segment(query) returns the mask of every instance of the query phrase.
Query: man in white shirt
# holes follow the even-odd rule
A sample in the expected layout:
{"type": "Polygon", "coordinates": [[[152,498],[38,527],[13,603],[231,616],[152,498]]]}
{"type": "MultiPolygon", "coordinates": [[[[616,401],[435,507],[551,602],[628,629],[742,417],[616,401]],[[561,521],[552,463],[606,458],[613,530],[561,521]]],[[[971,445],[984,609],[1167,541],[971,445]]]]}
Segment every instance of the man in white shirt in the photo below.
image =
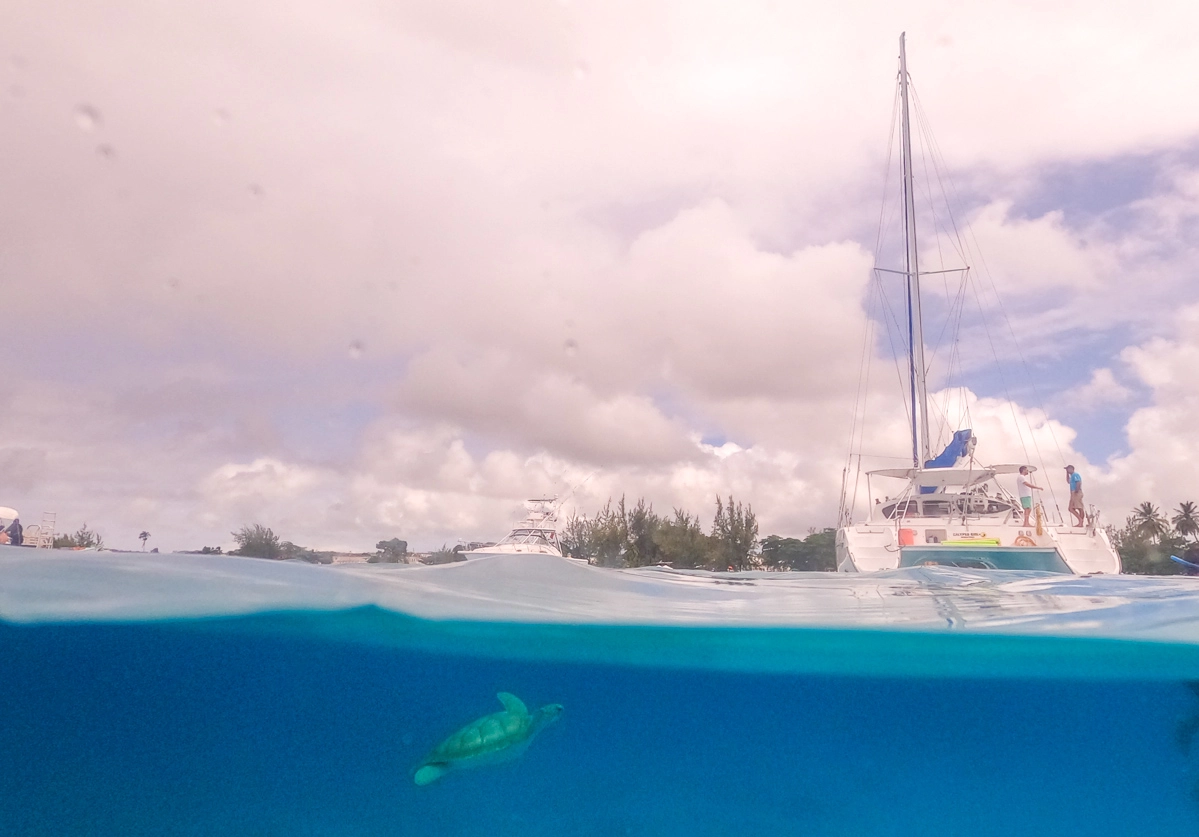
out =
{"type": "Polygon", "coordinates": [[[1017,481],[1019,495],[1024,514],[1024,518],[1023,527],[1030,527],[1030,515],[1033,504],[1032,499],[1033,499],[1032,490],[1043,490],[1030,481],[1028,466],[1021,465],[1019,469],[1019,473],[1017,481]]]}

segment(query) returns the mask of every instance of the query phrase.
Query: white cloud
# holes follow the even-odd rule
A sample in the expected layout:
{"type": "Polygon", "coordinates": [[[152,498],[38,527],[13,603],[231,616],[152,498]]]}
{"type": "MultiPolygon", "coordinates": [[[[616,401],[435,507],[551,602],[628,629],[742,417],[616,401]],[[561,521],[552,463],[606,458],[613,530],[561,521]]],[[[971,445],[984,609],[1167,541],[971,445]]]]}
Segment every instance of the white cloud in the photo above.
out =
{"type": "Polygon", "coordinates": [[[1091,411],[1116,407],[1126,404],[1135,396],[1133,390],[1118,381],[1110,368],[1102,367],[1093,370],[1090,380],[1063,393],[1055,402],[1065,411],[1091,411]]]}
{"type": "MultiPolygon", "coordinates": [[[[1199,207],[1194,169],[1172,162],[1151,195],[1125,208],[1120,227],[1105,218],[1080,226],[1055,209],[1024,219],[1012,208],[1046,165],[1184,148],[1199,132],[1199,112],[1182,106],[1197,58],[1186,36],[1199,11],[1184,3],[1162,5],[1168,27],[1138,4],[1101,1],[1081,24],[1072,5],[825,4],[565,3],[519,0],[489,10],[460,2],[212,3],[201,12],[133,0],[65,15],[35,3],[10,16],[1,37],[4,89],[0,154],[23,163],[0,170],[8,357],[0,464],[20,508],[57,510],[64,525],[102,525],[111,543],[130,545],[143,527],[171,547],[228,541],[228,530],[259,521],[300,543],[365,547],[394,534],[425,546],[502,533],[525,495],[568,490],[595,472],[572,501],[586,511],[621,493],[707,513],[717,493],[753,501],[766,528],[795,532],[831,521],[836,505],[861,352],[871,242],[899,29],[909,27],[909,53],[922,102],[955,171],[970,187],[973,227],[1028,357],[1065,352],[1074,330],[1100,335],[1126,327],[1141,345],[1124,357],[1155,398],[1129,425],[1133,454],[1112,466],[1110,489],[1173,490],[1159,464],[1162,439],[1185,446],[1189,342],[1145,337],[1184,298],[1199,259],[1188,241],[1199,207]],[[81,103],[101,113],[101,123],[83,131],[73,117],[81,103]]],[[[1072,429],[1004,401],[943,395],[953,417],[969,415],[996,457],[1074,458],[1072,429]]],[[[903,457],[908,442],[887,362],[875,358],[867,452],[903,457]]],[[[1073,405],[1128,398],[1110,367],[1077,369],[1073,405]]],[[[965,368],[978,361],[984,335],[968,331],[965,368]]]]}
{"type": "Polygon", "coordinates": [[[1199,414],[1199,340],[1196,336],[1199,323],[1199,307],[1191,306],[1179,312],[1175,324],[1175,336],[1155,338],[1142,345],[1126,349],[1122,356],[1150,391],[1150,404],[1134,412],[1127,425],[1129,454],[1111,460],[1109,480],[1112,493],[1118,496],[1126,509],[1146,500],[1169,506],[1199,496],[1199,436],[1196,432],[1195,416],[1199,414]]]}

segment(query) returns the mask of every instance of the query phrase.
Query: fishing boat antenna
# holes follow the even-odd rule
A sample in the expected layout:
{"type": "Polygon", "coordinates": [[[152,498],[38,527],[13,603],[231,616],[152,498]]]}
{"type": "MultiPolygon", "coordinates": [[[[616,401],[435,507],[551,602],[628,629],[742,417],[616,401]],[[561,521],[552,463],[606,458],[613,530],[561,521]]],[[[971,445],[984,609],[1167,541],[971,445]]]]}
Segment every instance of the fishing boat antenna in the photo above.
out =
{"type": "Polygon", "coordinates": [[[597,472],[597,470],[593,470],[580,482],[573,487],[562,497],[556,502],[556,508],[561,508],[569,498],[585,485],[597,472]]]}

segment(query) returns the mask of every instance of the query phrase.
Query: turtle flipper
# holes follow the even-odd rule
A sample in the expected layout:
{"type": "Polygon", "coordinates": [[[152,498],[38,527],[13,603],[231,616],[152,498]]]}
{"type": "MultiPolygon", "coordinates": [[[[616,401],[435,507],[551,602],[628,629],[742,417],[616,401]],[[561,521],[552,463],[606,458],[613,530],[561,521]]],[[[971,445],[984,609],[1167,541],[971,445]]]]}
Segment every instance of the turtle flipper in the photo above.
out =
{"type": "Polygon", "coordinates": [[[445,775],[448,771],[448,767],[444,765],[434,764],[424,764],[414,774],[414,781],[417,786],[425,786],[435,781],[445,775]]]}
{"type": "Polygon", "coordinates": [[[501,692],[497,694],[497,698],[504,707],[506,711],[518,717],[527,717],[529,713],[525,704],[518,698],[512,694],[507,692],[501,692]]]}

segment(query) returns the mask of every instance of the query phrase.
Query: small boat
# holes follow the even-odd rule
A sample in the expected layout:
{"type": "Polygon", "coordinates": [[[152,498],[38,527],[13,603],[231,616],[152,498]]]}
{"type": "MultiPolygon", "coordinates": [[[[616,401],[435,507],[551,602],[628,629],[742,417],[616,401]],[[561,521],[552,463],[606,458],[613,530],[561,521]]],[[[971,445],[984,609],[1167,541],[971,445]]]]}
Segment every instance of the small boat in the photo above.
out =
{"type": "Polygon", "coordinates": [[[977,439],[971,429],[959,429],[939,456],[930,447],[929,410],[920,287],[921,271],[917,244],[909,103],[909,82],[904,35],[900,37],[899,92],[903,196],[904,270],[889,270],[877,266],[875,270],[901,277],[906,284],[907,394],[912,445],[911,466],[866,472],[866,496],[870,505],[866,522],[851,523],[858,484],[847,469],[835,549],[838,569],[845,572],[875,571],[934,565],[984,569],[1028,570],[1058,573],[1120,573],[1122,563],[1105,530],[1097,524],[1098,512],[1092,508],[1083,527],[1051,524],[1042,505],[1035,506],[1035,525],[1025,525],[1022,504],[1000,484],[998,477],[1018,474],[1021,465],[982,465],[974,456],[977,439]],[[901,487],[881,497],[875,494],[876,480],[896,480],[901,487]]]}
{"type": "MultiPolygon", "coordinates": [[[[13,508],[7,507],[0,507],[0,544],[12,544],[13,542],[9,532],[9,527],[19,519],[19,512],[13,508]]],[[[20,543],[19,538],[17,543],[20,543]]]]}
{"type": "Polygon", "coordinates": [[[507,536],[494,545],[463,552],[464,557],[469,559],[499,555],[534,554],[562,557],[558,531],[558,501],[554,498],[539,498],[526,501],[526,517],[516,524],[507,536]]]}

